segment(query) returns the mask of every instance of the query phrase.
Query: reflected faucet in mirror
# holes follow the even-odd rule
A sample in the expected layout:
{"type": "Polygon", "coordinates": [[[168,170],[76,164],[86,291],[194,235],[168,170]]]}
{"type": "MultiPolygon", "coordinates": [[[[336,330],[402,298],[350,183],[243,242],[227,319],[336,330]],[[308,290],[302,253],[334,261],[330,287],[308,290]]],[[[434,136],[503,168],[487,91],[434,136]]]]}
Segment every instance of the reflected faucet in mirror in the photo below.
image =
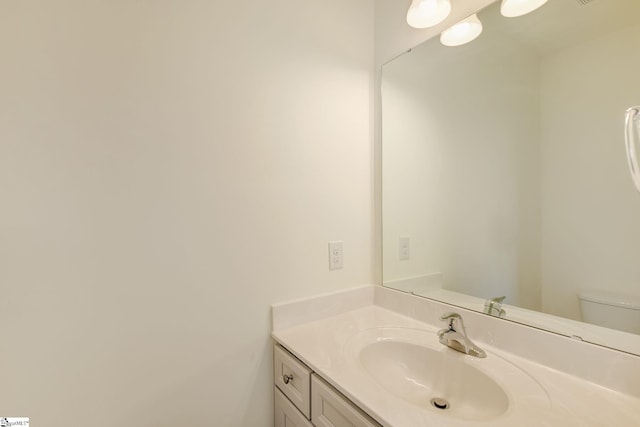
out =
{"type": "Polygon", "coordinates": [[[506,297],[507,296],[503,296],[490,299],[485,302],[485,308],[484,312],[492,316],[499,317],[503,317],[506,315],[506,311],[502,308],[502,304],[506,297]]]}

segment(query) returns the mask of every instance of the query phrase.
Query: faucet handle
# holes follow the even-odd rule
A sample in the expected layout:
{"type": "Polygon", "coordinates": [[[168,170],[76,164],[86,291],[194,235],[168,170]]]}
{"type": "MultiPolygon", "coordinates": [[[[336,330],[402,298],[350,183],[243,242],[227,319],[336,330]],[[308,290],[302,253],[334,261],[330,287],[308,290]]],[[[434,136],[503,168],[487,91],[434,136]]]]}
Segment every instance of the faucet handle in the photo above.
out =
{"type": "Polygon", "coordinates": [[[506,296],[502,296],[500,297],[496,297],[489,300],[488,300],[489,302],[498,303],[502,303],[506,298],[506,296]]]}
{"type": "Polygon", "coordinates": [[[443,321],[451,319],[462,319],[460,315],[457,313],[453,312],[449,312],[441,316],[440,320],[444,320],[443,321]]]}
{"type": "Polygon", "coordinates": [[[464,330],[464,326],[462,318],[458,313],[452,312],[448,312],[441,316],[440,320],[447,321],[448,319],[449,325],[449,330],[456,330],[456,322],[459,322],[462,328],[462,330],[464,330]]]}

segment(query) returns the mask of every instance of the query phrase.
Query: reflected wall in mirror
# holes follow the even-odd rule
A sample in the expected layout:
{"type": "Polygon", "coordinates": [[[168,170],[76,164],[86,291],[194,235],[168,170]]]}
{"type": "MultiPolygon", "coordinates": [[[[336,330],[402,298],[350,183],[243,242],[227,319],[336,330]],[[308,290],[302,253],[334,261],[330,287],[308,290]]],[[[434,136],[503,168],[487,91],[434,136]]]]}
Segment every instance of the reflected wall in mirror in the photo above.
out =
{"type": "Polygon", "coordinates": [[[483,312],[485,300],[506,295],[505,318],[640,355],[640,326],[640,310],[634,310],[633,301],[640,301],[640,198],[629,175],[624,142],[624,113],[628,107],[640,104],[640,0],[593,0],[587,3],[575,0],[552,0],[535,12],[518,18],[503,18],[496,2],[478,14],[485,31],[474,42],[458,47],[444,47],[435,37],[382,67],[383,247],[383,284],[483,312]],[[588,291],[623,297],[628,305],[620,308],[631,315],[620,331],[584,324],[578,294],[588,291]]]}

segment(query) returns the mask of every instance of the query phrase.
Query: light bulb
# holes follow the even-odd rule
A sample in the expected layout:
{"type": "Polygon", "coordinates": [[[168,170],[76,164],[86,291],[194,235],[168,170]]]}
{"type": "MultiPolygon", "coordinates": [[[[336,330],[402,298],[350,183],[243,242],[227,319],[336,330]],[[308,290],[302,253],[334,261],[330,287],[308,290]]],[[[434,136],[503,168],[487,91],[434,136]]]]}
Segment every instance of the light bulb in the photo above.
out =
{"type": "Polygon", "coordinates": [[[476,14],[473,15],[458,23],[441,33],[440,40],[443,45],[448,46],[459,46],[467,43],[477,38],[482,33],[483,27],[481,22],[478,18],[476,14]]]}
{"type": "Polygon", "coordinates": [[[502,0],[501,7],[501,14],[506,17],[516,17],[524,15],[529,13],[537,9],[545,4],[549,0],[502,0]]]}
{"type": "Polygon", "coordinates": [[[418,28],[426,28],[434,26],[445,20],[449,15],[451,11],[451,4],[449,0],[413,0],[407,13],[407,22],[411,27],[418,28]]]}

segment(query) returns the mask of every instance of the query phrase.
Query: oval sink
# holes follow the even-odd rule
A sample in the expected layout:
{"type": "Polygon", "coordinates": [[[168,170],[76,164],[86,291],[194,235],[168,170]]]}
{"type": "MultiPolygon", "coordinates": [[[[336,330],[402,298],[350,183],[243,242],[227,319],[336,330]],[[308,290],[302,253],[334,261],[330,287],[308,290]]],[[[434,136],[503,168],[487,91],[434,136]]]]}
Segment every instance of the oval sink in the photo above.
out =
{"type": "Polygon", "coordinates": [[[438,342],[436,331],[389,327],[370,329],[358,332],[345,344],[344,353],[355,369],[360,371],[363,379],[368,378],[390,396],[434,414],[466,421],[485,421],[508,416],[518,416],[518,411],[525,407],[528,412],[548,409],[551,405],[546,391],[528,374],[500,356],[487,351],[487,358],[480,359],[456,351],[444,346],[438,342]]]}
{"type": "Polygon", "coordinates": [[[485,420],[501,415],[509,408],[509,400],[506,394],[498,384],[488,376],[474,367],[460,360],[460,356],[444,351],[439,351],[419,345],[399,341],[385,340],[365,346],[360,353],[360,361],[367,372],[381,385],[392,393],[414,404],[426,407],[430,406],[439,411],[447,411],[450,416],[464,419],[485,420]]]}

